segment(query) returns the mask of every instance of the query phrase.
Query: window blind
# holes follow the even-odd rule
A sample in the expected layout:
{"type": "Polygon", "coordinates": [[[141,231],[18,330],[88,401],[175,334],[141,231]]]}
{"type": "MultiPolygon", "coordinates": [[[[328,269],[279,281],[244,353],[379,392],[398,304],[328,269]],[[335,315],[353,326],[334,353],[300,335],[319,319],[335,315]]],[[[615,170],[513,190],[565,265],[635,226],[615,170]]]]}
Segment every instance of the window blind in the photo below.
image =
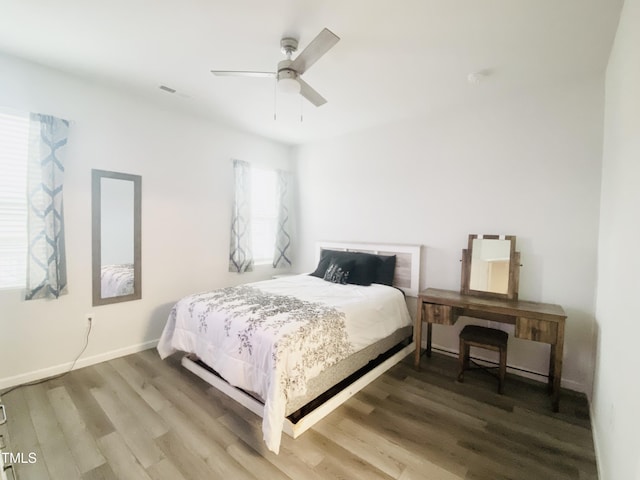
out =
{"type": "Polygon", "coordinates": [[[24,288],[26,284],[27,236],[27,164],[29,129],[29,115],[10,114],[0,111],[0,288],[24,288]]]}

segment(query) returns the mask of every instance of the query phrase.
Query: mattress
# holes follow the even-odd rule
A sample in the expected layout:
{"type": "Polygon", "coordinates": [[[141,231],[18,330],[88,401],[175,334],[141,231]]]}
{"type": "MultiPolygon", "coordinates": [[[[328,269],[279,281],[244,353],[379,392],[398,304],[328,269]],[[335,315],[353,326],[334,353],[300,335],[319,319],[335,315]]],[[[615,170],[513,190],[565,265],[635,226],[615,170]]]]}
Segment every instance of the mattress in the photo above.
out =
{"type": "Polygon", "coordinates": [[[339,285],[306,275],[299,275],[227,288],[185,297],[174,306],[158,345],[158,351],[163,358],[178,350],[193,353],[234,386],[255,393],[264,400],[263,435],[268,448],[277,453],[285,414],[335,382],[330,371],[335,367],[334,373],[358,368],[345,360],[412,324],[402,292],[392,287],[374,284],[370,286],[339,285]]]}
{"type": "Polygon", "coordinates": [[[407,326],[399,329],[394,332],[389,336],[357,352],[324,371],[316,377],[312,378],[307,385],[307,391],[305,395],[302,395],[289,400],[285,412],[285,416],[288,416],[299,410],[339,383],[394,347],[411,336],[413,331],[413,326],[407,326]]]}

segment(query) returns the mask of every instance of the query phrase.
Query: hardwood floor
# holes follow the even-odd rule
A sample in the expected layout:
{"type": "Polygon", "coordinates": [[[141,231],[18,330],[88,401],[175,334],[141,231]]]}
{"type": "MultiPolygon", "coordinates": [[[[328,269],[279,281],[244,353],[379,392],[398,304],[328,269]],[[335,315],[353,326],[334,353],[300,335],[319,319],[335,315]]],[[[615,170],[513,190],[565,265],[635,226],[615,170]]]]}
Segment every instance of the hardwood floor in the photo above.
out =
{"type": "Polygon", "coordinates": [[[466,372],[464,385],[456,382],[457,360],[436,354],[430,359],[423,358],[421,372],[413,370],[411,355],[295,441],[284,434],[279,456],[267,451],[262,440],[261,419],[215,390],[179,365],[179,356],[161,362],[155,350],[150,350],[76,371],[40,385],[18,389],[2,398],[8,413],[8,451],[37,454],[37,463],[16,466],[20,480],[123,479],[184,480],[201,479],[423,479],[438,480],[471,479],[597,479],[597,473],[586,399],[581,395],[563,391],[559,413],[553,413],[543,385],[507,375],[504,396],[496,394],[496,380],[482,371],[466,372]]]}

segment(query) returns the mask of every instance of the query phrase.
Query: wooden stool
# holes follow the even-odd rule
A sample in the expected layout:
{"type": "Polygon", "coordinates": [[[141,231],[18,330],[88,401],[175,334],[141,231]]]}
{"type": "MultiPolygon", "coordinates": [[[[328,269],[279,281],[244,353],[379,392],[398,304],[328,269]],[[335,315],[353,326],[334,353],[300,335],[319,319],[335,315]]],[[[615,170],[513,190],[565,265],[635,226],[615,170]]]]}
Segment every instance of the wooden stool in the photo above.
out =
{"type": "Polygon", "coordinates": [[[470,369],[469,360],[469,354],[471,346],[477,347],[499,352],[500,356],[499,367],[499,378],[498,392],[502,394],[506,371],[507,349],[508,334],[500,330],[474,325],[467,325],[462,330],[459,337],[460,344],[459,349],[459,357],[460,369],[458,377],[458,381],[463,382],[464,378],[464,371],[470,369]]]}

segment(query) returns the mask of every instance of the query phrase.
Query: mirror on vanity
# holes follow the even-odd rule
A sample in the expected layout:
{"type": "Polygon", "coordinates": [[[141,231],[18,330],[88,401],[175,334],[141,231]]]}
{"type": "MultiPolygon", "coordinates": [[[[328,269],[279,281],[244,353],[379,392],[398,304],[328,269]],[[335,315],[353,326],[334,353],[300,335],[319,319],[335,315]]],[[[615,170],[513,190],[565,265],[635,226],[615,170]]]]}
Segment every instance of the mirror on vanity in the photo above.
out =
{"type": "Polygon", "coordinates": [[[480,235],[470,234],[468,242],[468,248],[463,250],[462,265],[461,293],[489,297],[517,300],[518,296],[519,270],[520,266],[520,253],[516,251],[516,237],[511,235],[480,235]]]}
{"type": "Polygon", "coordinates": [[[94,306],[141,299],[141,176],[93,169],[92,174],[92,282],[93,302],[94,306]]]}

